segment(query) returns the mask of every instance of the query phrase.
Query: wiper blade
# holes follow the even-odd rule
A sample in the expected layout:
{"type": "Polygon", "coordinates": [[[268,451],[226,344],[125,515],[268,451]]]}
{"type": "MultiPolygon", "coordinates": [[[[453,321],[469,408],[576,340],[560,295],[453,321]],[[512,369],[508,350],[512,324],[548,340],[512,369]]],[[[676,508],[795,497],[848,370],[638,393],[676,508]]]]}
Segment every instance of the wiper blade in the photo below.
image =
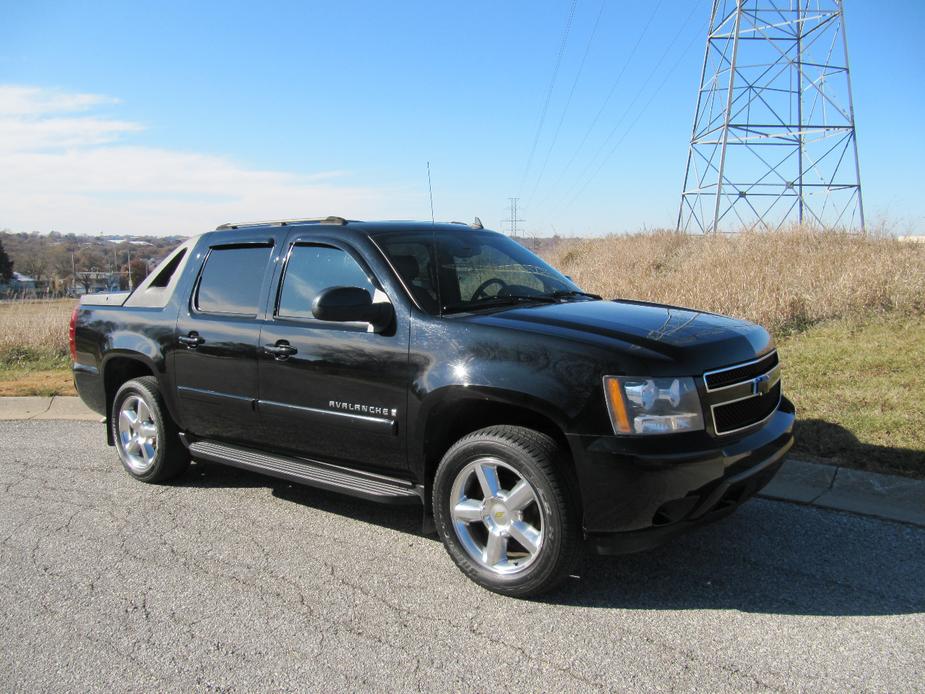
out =
{"type": "Polygon", "coordinates": [[[574,296],[580,296],[590,298],[596,300],[602,300],[602,297],[599,295],[578,290],[557,290],[547,295],[556,298],[562,298],[574,296]]]}
{"type": "Polygon", "coordinates": [[[546,303],[556,303],[558,298],[545,294],[538,294],[536,295],[510,295],[486,298],[481,300],[473,301],[469,301],[448,305],[443,307],[443,312],[448,313],[469,310],[480,310],[486,308],[491,308],[501,306],[507,306],[522,303],[531,303],[535,302],[546,303]]]}

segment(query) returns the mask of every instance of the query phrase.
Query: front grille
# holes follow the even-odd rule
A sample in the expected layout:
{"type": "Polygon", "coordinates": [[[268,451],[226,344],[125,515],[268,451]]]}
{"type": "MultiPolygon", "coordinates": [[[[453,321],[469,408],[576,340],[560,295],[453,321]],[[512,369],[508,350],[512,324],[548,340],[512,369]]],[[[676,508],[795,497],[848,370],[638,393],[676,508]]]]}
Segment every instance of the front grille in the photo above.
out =
{"type": "Polygon", "coordinates": [[[774,412],[781,400],[781,383],[780,379],[764,396],[755,396],[729,403],[714,406],[713,411],[714,424],[717,434],[727,433],[744,428],[762,421],[774,412]]]}
{"type": "Polygon", "coordinates": [[[777,352],[775,351],[761,359],[739,366],[712,372],[705,375],[705,382],[708,390],[715,390],[759,376],[770,370],[779,363],[777,352]]]}

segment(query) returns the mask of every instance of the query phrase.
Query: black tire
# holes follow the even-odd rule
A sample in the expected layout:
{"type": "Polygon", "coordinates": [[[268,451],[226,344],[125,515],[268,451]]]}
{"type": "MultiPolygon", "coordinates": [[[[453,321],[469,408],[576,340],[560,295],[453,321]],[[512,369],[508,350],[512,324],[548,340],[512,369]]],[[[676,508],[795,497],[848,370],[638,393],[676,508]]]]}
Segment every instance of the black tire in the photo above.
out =
{"type": "MultiPolygon", "coordinates": [[[[447,451],[436,472],[433,491],[433,509],[437,530],[450,556],[463,573],[475,582],[491,591],[514,597],[535,596],[553,589],[573,572],[581,556],[581,541],[577,497],[570,470],[566,465],[563,452],[551,437],[531,429],[516,426],[498,425],[476,431],[459,440],[447,451]],[[484,553],[478,562],[469,552],[457,532],[450,507],[458,501],[453,496],[455,484],[460,485],[480,459],[494,459],[502,463],[496,469],[509,476],[514,473],[531,486],[533,495],[529,512],[542,514],[542,540],[534,555],[529,556],[523,568],[508,568],[513,573],[502,573],[487,566],[484,553]]],[[[469,521],[470,537],[484,532],[486,538],[491,534],[489,530],[483,530],[479,521],[469,521]]],[[[511,513],[502,511],[499,517],[511,523],[511,513]]],[[[488,529],[491,513],[484,524],[488,529]]],[[[505,495],[505,488],[501,487],[501,496],[505,495]]],[[[515,548],[528,546],[515,544],[515,548]]]]}
{"type": "Polygon", "coordinates": [[[188,453],[179,438],[177,428],[163,403],[156,378],[151,375],[130,380],[121,386],[114,397],[111,414],[111,424],[116,448],[125,470],[136,479],[149,483],[165,482],[181,474],[188,468],[190,460],[188,453]],[[146,420],[146,431],[157,433],[151,440],[153,444],[147,451],[155,450],[148,458],[145,453],[140,452],[134,457],[128,449],[120,429],[120,418],[124,404],[131,400],[129,407],[141,400],[151,418],[146,420]]]}

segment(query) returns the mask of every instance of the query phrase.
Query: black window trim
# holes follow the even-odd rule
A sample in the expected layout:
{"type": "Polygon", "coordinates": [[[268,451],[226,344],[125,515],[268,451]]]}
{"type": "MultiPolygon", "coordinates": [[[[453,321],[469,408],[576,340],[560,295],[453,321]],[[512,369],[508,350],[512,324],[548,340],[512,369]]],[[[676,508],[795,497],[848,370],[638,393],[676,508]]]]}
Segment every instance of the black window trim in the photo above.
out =
{"type": "Polygon", "coordinates": [[[203,273],[213,252],[217,250],[229,250],[247,248],[267,248],[271,250],[269,257],[272,258],[272,251],[275,242],[271,239],[264,241],[219,243],[209,246],[198,271],[191,296],[189,306],[191,314],[204,317],[213,316],[219,318],[239,318],[256,320],[260,314],[263,294],[263,288],[266,281],[267,267],[264,267],[254,313],[244,313],[201,310],[198,305],[198,299],[203,273]]]}
{"type": "Polygon", "coordinates": [[[374,288],[378,290],[387,297],[389,303],[393,303],[391,298],[385,290],[383,285],[361,254],[349,244],[325,237],[316,237],[309,236],[293,238],[289,243],[275,289],[275,294],[268,318],[275,322],[292,323],[304,325],[322,325],[332,328],[348,329],[343,325],[319,320],[313,317],[307,317],[280,315],[279,311],[282,292],[293,250],[296,246],[309,247],[316,246],[332,248],[340,250],[350,256],[358,265],[374,288]]]}

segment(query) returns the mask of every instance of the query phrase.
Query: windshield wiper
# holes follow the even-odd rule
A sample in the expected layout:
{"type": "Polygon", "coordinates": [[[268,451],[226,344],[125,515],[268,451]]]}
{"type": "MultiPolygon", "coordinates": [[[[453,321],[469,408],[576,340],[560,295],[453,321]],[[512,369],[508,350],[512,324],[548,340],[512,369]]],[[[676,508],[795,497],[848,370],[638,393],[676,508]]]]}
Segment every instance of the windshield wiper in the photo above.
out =
{"type": "Polygon", "coordinates": [[[448,313],[470,310],[480,310],[485,308],[489,308],[512,305],[520,303],[530,303],[534,302],[547,303],[557,303],[558,298],[547,294],[527,295],[516,294],[503,296],[489,297],[480,300],[461,302],[445,306],[444,305],[443,312],[448,313]]]}
{"type": "Polygon", "coordinates": [[[546,295],[555,298],[564,298],[576,296],[586,297],[595,300],[602,300],[602,297],[599,295],[578,290],[557,290],[546,295]]]}

